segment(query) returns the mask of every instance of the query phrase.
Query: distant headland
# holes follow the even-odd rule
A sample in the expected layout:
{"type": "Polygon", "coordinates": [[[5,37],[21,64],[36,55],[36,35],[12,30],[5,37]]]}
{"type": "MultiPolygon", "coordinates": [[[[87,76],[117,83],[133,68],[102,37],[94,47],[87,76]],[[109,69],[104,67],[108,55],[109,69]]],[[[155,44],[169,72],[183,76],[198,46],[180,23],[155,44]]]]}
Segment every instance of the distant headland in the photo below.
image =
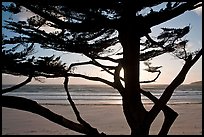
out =
{"type": "Polygon", "coordinates": [[[202,85],[202,81],[198,81],[190,83],[190,85],[202,85]]]}

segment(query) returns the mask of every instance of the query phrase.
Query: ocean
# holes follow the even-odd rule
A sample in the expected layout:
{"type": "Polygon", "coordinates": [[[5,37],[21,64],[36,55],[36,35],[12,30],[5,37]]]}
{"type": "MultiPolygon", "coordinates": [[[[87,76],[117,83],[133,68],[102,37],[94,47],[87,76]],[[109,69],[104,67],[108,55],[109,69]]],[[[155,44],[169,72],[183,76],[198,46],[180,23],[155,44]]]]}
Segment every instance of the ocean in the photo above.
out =
{"type": "MultiPolygon", "coordinates": [[[[116,90],[111,87],[110,87],[103,85],[69,85],[69,88],[70,94],[75,104],[107,104],[105,105],[112,104],[122,104],[121,97],[117,90],[116,90]]],[[[50,104],[48,105],[59,104],[64,105],[69,104],[67,97],[66,91],[64,89],[63,85],[45,85],[41,84],[43,85],[26,85],[20,88],[8,93],[3,94],[5,95],[9,95],[23,97],[34,100],[41,104],[50,104]]],[[[175,91],[168,104],[177,104],[202,103],[202,85],[180,85],[175,91]]],[[[167,85],[142,85],[142,88],[147,91],[149,91],[158,98],[159,98],[167,85]]],[[[152,104],[152,103],[149,99],[142,95],[142,102],[145,104],[152,104]]],[[[9,85],[2,85],[2,88],[9,87],[9,85]]]]}

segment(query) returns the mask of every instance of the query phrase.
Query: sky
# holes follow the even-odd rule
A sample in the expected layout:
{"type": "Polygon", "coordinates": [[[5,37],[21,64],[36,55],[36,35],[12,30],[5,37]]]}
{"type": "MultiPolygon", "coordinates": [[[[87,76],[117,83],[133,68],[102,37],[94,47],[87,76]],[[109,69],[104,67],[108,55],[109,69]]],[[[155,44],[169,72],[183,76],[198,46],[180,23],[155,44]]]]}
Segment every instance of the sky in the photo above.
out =
{"type": "MultiPolygon", "coordinates": [[[[199,49],[202,47],[202,8],[199,8],[193,11],[188,11],[181,15],[168,21],[158,25],[151,28],[152,32],[151,36],[157,36],[161,32],[161,28],[165,27],[176,28],[182,28],[190,24],[191,29],[189,33],[184,38],[189,40],[187,49],[191,51],[199,49]]],[[[152,66],[162,66],[161,71],[162,72],[159,78],[155,82],[150,84],[168,84],[174,79],[181,69],[185,62],[176,58],[170,54],[164,54],[151,60],[152,66]]],[[[88,61],[88,59],[81,54],[77,54],[61,52],[57,52],[53,50],[41,50],[36,46],[38,50],[36,51],[36,55],[40,56],[43,55],[50,55],[54,54],[61,57],[62,61],[68,64],[68,65],[72,62],[88,61]]],[[[186,77],[184,84],[188,84],[195,81],[202,81],[202,56],[190,70],[186,77]]],[[[77,68],[76,72],[90,76],[94,76],[101,77],[108,80],[113,81],[113,77],[100,71],[100,70],[93,66],[81,66],[83,67],[77,68]]],[[[23,76],[13,76],[6,74],[2,74],[2,84],[16,84],[23,81],[27,78],[23,76]]],[[[144,71],[145,67],[141,61],[140,68],[140,81],[153,79],[157,75],[144,71]]],[[[29,84],[63,84],[63,79],[62,78],[54,79],[43,79],[44,83],[41,83],[35,80],[31,80],[33,81],[29,84]]],[[[98,82],[94,82],[80,78],[70,78],[70,84],[103,84],[98,82]]],[[[25,19],[26,17],[21,15],[17,15],[19,19],[25,19]]],[[[9,16],[2,13],[2,20],[9,16]]]]}

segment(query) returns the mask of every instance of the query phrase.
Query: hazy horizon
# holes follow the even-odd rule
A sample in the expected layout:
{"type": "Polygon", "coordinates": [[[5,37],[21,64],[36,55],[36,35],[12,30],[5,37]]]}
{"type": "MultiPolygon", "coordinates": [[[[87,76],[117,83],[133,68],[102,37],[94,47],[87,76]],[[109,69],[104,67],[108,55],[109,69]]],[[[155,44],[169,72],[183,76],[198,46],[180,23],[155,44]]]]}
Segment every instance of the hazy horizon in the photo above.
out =
{"type": "MultiPolygon", "coordinates": [[[[77,81],[73,82],[70,81],[69,85],[100,85],[98,86],[103,85],[109,86],[103,83],[91,81],[90,80],[80,79],[81,80],[82,80],[82,82],[80,82],[78,81],[80,80],[75,79],[77,81]],[[86,81],[87,82],[83,82],[83,81],[86,81]]],[[[46,81],[41,83],[41,82],[35,80],[31,80],[33,81],[27,84],[28,85],[63,85],[63,81],[64,83],[63,79],[60,80],[62,81],[57,83],[51,82],[50,81],[48,82],[46,81]]],[[[13,82],[9,81],[11,82],[6,81],[8,82],[2,80],[2,85],[15,85],[20,83],[24,81],[25,79],[26,81],[26,78],[22,78],[18,79],[17,77],[18,81],[18,83],[16,83],[17,81],[15,80],[13,80],[13,82]]],[[[150,83],[141,83],[141,85],[168,85],[171,83],[157,83],[154,82],[150,83]]],[[[183,85],[187,84],[191,84],[195,82],[201,82],[202,84],[202,80],[196,80],[191,82],[185,83],[185,82],[181,84],[183,85]]]]}

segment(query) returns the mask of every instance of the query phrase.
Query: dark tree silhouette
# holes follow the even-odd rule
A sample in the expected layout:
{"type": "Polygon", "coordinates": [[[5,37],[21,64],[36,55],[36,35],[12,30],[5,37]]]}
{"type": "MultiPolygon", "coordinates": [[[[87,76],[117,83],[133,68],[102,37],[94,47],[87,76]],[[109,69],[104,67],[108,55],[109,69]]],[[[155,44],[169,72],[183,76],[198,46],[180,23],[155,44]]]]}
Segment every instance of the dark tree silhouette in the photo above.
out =
{"type": "Polygon", "coordinates": [[[90,0],[82,1],[75,0],[71,2],[61,3],[50,2],[52,3],[43,3],[39,1],[33,2],[27,1],[20,1],[7,5],[3,4],[2,8],[4,12],[10,12],[16,15],[24,9],[33,12],[32,16],[28,17],[27,21],[21,21],[6,20],[3,28],[13,31],[16,34],[12,36],[2,36],[2,73],[27,76],[29,78],[21,83],[12,87],[2,90],[2,94],[12,91],[30,82],[32,78],[37,79],[39,75],[47,78],[64,77],[64,87],[71,105],[75,113],[79,123],[74,122],[56,114],[34,101],[25,98],[2,95],[2,106],[24,110],[38,114],[48,119],[65,127],[83,134],[100,135],[105,133],[99,133],[97,129],[91,126],[88,122],[84,121],[71,98],[68,88],[69,77],[78,77],[90,80],[102,82],[118,90],[122,98],[122,104],[125,117],[133,135],[148,135],[152,123],[162,109],[165,117],[161,130],[158,135],[166,135],[178,115],[175,111],[170,108],[167,103],[175,90],[184,80],[190,69],[200,57],[202,54],[202,49],[194,52],[186,52],[187,40],[181,39],[190,31],[190,25],[183,28],[162,28],[163,32],[155,38],[150,37],[151,27],[158,25],[180,15],[189,10],[192,10],[202,5],[198,1],[178,2],[143,1],[139,0],[134,2],[125,0],[95,1],[90,0]],[[177,57],[184,60],[185,63],[179,73],[172,82],[168,85],[159,99],[158,99],[149,92],[142,89],[139,84],[154,82],[162,72],[158,69],[162,66],[155,67],[151,66],[149,60],[165,53],[172,53],[177,57]],[[28,56],[33,54],[34,44],[39,44],[41,48],[52,49],[58,51],[78,53],[82,54],[90,59],[90,61],[73,63],[68,67],[60,61],[60,57],[53,56],[36,58],[36,57],[29,58],[28,56]],[[93,77],[82,74],[74,73],[73,68],[83,65],[90,65],[94,65],[113,76],[114,81],[112,82],[101,77],[93,77]],[[139,80],[140,61],[144,61],[148,72],[153,73],[158,73],[154,80],[144,81],[139,80]],[[155,104],[148,112],[145,108],[141,100],[141,94],[147,97],[155,104]],[[165,6],[157,11],[152,8],[161,4],[165,6]],[[107,65],[100,62],[105,60],[113,63],[113,65],[107,65]],[[54,31],[50,32],[46,31],[43,27],[53,28],[54,31]],[[121,50],[116,50],[118,42],[122,46],[121,50]],[[25,48],[21,51],[16,51],[20,45],[25,48]],[[124,69],[124,77],[120,76],[121,69],[124,69]],[[15,47],[9,49],[5,47],[12,44],[15,47]],[[144,10],[148,14],[141,14],[144,10]],[[146,39],[141,42],[141,38],[146,39]]]}

